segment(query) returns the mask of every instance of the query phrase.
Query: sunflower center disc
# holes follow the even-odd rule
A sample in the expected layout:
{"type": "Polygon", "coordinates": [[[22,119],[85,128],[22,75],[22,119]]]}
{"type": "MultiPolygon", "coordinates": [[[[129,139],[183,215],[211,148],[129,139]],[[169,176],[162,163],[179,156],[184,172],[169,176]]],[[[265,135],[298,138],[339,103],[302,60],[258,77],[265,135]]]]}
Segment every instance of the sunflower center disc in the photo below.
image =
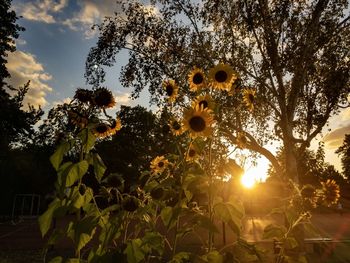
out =
{"type": "Polygon", "coordinates": [[[182,127],[180,125],[176,120],[173,124],[173,128],[174,130],[178,130],[182,127]]]}
{"type": "Polygon", "coordinates": [[[173,94],[173,90],[174,90],[172,86],[171,85],[167,85],[166,88],[166,92],[168,96],[171,96],[173,94]]]}
{"type": "Polygon", "coordinates": [[[201,84],[203,82],[203,78],[202,74],[198,73],[196,73],[193,77],[193,83],[197,85],[201,84]]]}
{"type": "Polygon", "coordinates": [[[162,161],[158,163],[158,167],[160,167],[160,168],[164,166],[164,161],[163,163],[162,161]]]}
{"type": "Polygon", "coordinates": [[[250,102],[254,102],[254,98],[255,99],[253,94],[249,94],[249,100],[250,102]]]}
{"type": "Polygon", "coordinates": [[[202,117],[198,116],[195,116],[191,118],[189,122],[191,129],[195,131],[196,132],[203,132],[201,131],[205,130],[206,126],[206,122],[205,121],[202,117]]]}
{"type": "Polygon", "coordinates": [[[196,151],[192,149],[190,149],[188,154],[190,158],[191,157],[194,157],[196,153],[196,151]]]}
{"type": "Polygon", "coordinates": [[[96,131],[99,133],[103,133],[107,131],[108,129],[108,127],[106,125],[102,124],[96,127],[96,131]]]}
{"type": "Polygon", "coordinates": [[[225,82],[227,80],[228,76],[226,72],[222,70],[218,71],[217,71],[215,75],[215,79],[216,81],[222,83],[220,82],[225,82]]]}
{"type": "Polygon", "coordinates": [[[204,100],[203,100],[199,102],[199,106],[203,108],[204,109],[208,107],[208,102],[204,100]]]}

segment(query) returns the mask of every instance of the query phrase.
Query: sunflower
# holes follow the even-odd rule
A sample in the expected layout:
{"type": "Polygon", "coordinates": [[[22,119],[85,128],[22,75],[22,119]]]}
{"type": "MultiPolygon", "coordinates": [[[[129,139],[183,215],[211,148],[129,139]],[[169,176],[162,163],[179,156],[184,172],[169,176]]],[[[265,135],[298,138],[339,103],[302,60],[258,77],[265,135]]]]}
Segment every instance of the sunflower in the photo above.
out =
{"type": "Polygon", "coordinates": [[[87,103],[92,101],[92,96],[93,92],[90,90],[86,89],[78,88],[75,93],[74,98],[75,99],[76,99],[83,103],[87,103]]]}
{"type": "Polygon", "coordinates": [[[206,86],[206,79],[203,70],[199,69],[195,67],[190,73],[188,76],[188,81],[190,86],[190,90],[195,92],[200,90],[204,87],[206,86]]]}
{"type": "Polygon", "coordinates": [[[193,144],[191,144],[186,154],[186,161],[191,162],[192,162],[199,158],[200,154],[199,156],[199,151],[197,147],[193,144]]]}
{"type": "Polygon", "coordinates": [[[213,110],[214,112],[215,106],[215,102],[212,97],[208,94],[200,96],[198,96],[194,101],[192,104],[192,107],[198,106],[204,109],[206,109],[213,110]]]}
{"type": "Polygon", "coordinates": [[[237,135],[236,139],[236,143],[237,145],[240,149],[245,148],[248,142],[247,138],[246,137],[243,132],[239,132],[237,135]]]}
{"type": "Polygon", "coordinates": [[[215,89],[230,91],[231,89],[232,84],[237,78],[234,71],[233,70],[228,64],[221,64],[221,63],[210,69],[209,74],[209,80],[213,88],[217,88],[215,89]]]}
{"type": "Polygon", "coordinates": [[[252,111],[254,110],[254,106],[256,95],[255,97],[256,91],[257,90],[249,89],[245,89],[243,92],[243,100],[249,110],[252,111]]]}
{"type": "Polygon", "coordinates": [[[235,73],[236,77],[233,83],[229,92],[229,96],[232,96],[238,93],[240,88],[241,88],[241,79],[239,77],[238,73],[235,73]]]}
{"type": "Polygon", "coordinates": [[[325,204],[329,206],[337,203],[340,197],[340,189],[338,184],[333,180],[328,179],[326,182],[321,182],[322,186],[322,198],[325,204]]]}
{"type": "Polygon", "coordinates": [[[178,121],[179,120],[173,118],[173,119],[170,120],[169,125],[170,129],[173,134],[177,136],[183,133],[183,127],[182,123],[178,121]]]}
{"type": "Polygon", "coordinates": [[[168,95],[168,100],[169,102],[173,102],[175,101],[178,94],[178,89],[179,89],[177,85],[174,80],[167,80],[163,82],[163,87],[166,92],[167,97],[168,95]]]}
{"type": "Polygon", "coordinates": [[[118,119],[113,120],[110,126],[109,127],[109,135],[113,135],[114,134],[121,129],[121,120],[117,118],[118,119]]]}
{"type": "Polygon", "coordinates": [[[197,105],[196,107],[185,110],[183,118],[184,128],[190,132],[190,137],[194,138],[198,136],[207,136],[211,135],[212,131],[212,127],[211,126],[214,122],[213,118],[209,109],[205,109],[201,108],[197,105]]]}
{"type": "Polygon", "coordinates": [[[96,137],[101,138],[107,137],[110,133],[110,126],[105,123],[102,122],[95,125],[92,131],[93,133],[96,137]]]}
{"type": "Polygon", "coordinates": [[[152,160],[150,166],[151,169],[153,174],[162,173],[163,173],[168,166],[169,166],[169,161],[163,156],[158,156],[152,160]]]}
{"type": "Polygon", "coordinates": [[[114,107],[116,103],[115,100],[115,99],[111,91],[106,88],[102,87],[98,88],[94,91],[93,101],[95,105],[101,108],[110,108],[114,107]]]}
{"type": "Polygon", "coordinates": [[[69,121],[74,125],[78,127],[83,128],[88,124],[88,118],[82,114],[76,111],[69,111],[68,113],[69,121]]]}

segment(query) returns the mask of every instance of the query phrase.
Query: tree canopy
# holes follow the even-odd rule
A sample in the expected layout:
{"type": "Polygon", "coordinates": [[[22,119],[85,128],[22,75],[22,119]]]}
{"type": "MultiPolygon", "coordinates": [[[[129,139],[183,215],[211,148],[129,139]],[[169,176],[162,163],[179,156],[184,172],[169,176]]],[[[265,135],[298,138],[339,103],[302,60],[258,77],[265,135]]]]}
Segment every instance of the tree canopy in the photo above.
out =
{"type": "Polygon", "coordinates": [[[344,139],[343,143],[336,151],[337,154],[340,155],[341,159],[343,174],[345,178],[350,179],[350,134],[346,134],[344,139]]]}
{"type": "Polygon", "coordinates": [[[103,66],[111,66],[115,63],[117,54],[123,49],[129,50],[129,62],[123,67],[120,79],[123,86],[133,88],[133,96],[137,97],[143,88],[147,87],[152,95],[151,102],[162,103],[158,95],[165,93],[160,84],[165,77],[175,79],[181,88],[179,102],[183,100],[185,95],[191,96],[186,81],[188,72],[195,66],[206,70],[219,62],[230,64],[240,75],[240,87],[253,87],[257,92],[256,110],[251,114],[235,107],[235,100],[241,100],[240,96],[224,98],[228,109],[223,118],[223,133],[229,141],[235,142],[235,132],[244,131],[250,142],[247,148],[265,155],[280,170],[274,157],[261,144],[274,138],[281,141],[285,149],[286,171],[290,178],[298,179],[296,149],[306,149],[327,123],[330,116],[338,113],[341,108],[349,106],[346,98],[349,92],[349,44],[350,34],[348,7],[348,1],[275,1],[218,1],[161,0],[151,1],[154,7],[145,6],[136,1],[118,1],[124,11],[106,19],[100,27],[100,36],[97,45],[91,49],[86,64],[86,77],[88,82],[96,86],[103,82],[105,75],[103,66]]]}

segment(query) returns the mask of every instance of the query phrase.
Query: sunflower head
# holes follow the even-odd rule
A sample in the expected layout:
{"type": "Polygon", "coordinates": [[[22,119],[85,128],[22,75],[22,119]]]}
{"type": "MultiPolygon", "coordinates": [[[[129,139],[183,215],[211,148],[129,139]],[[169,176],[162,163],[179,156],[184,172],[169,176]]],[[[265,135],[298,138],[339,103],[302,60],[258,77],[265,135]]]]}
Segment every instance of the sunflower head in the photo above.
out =
{"type": "Polygon", "coordinates": [[[163,87],[166,93],[169,102],[174,102],[176,100],[178,93],[178,87],[174,80],[165,80],[163,83],[163,87]]]}
{"type": "Polygon", "coordinates": [[[199,156],[199,152],[198,147],[195,146],[197,145],[191,144],[186,154],[186,161],[191,162],[192,162],[198,159],[200,155],[199,156]]]}
{"type": "Polygon", "coordinates": [[[110,126],[107,124],[102,122],[95,125],[92,131],[95,136],[99,138],[103,138],[108,136],[110,133],[110,126]]]}
{"type": "Polygon", "coordinates": [[[188,76],[188,81],[190,86],[190,90],[195,92],[200,90],[206,86],[206,78],[204,73],[203,70],[199,69],[195,67],[190,73],[188,76]]]}
{"type": "Polygon", "coordinates": [[[338,184],[333,180],[328,179],[326,182],[321,182],[322,186],[322,196],[321,196],[324,203],[329,206],[337,203],[340,197],[340,189],[338,184]]]}
{"type": "Polygon", "coordinates": [[[169,161],[163,156],[158,156],[152,160],[150,166],[152,173],[155,174],[163,173],[167,168],[169,165],[169,161]]]}
{"type": "Polygon", "coordinates": [[[74,98],[75,99],[76,99],[83,103],[87,103],[92,101],[92,97],[93,93],[91,90],[86,89],[78,88],[75,93],[74,98]]]}
{"type": "Polygon", "coordinates": [[[106,88],[102,87],[98,88],[94,91],[93,101],[95,105],[101,108],[110,108],[115,106],[115,103],[116,105],[115,99],[111,91],[106,88]]]}
{"type": "Polygon", "coordinates": [[[256,90],[252,89],[245,89],[243,92],[243,100],[247,108],[251,111],[255,110],[254,109],[254,106],[256,98],[256,90]]]}
{"type": "Polygon", "coordinates": [[[216,104],[215,106],[215,102],[212,97],[208,94],[200,96],[198,96],[194,101],[192,105],[194,107],[196,107],[198,105],[200,108],[207,109],[214,111],[216,104]]]}
{"type": "Polygon", "coordinates": [[[236,143],[239,148],[241,149],[245,148],[248,142],[248,140],[244,133],[243,132],[239,132],[237,135],[236,139],[236,143]]]}
{"type": "Polygon", "coordinates": [[[232,68],[227,64],[219,64],[209,70],[209,80],[212,87],[217,89],[222,90],[230,91],[231,89],[232,84],[236,79],[237,77],[234,72],[232,68]]]}
{"type": "Polygon", "coordinates": [[[121,129],[122,125],[121,127],[121,121],[118,117],[117,119],[112,120],[110,125],[109,126],[109,135],[113,135],[114,134],[121,129]]]}
{"type": "Polygon", "coordinates": [[[177,120],[178,119],[171,119],[168,126],[173,134],[177,136],[182,134],[183,132],[183,127],[182,123],[177,120]]]}
{"type": "Polygon", "coordinates": [[[74,125],[78,127],[83,128],[87,126],[88,122],[88,118],[84,115],[76,111],[73,110],[68,112],[69,121],[74,125]]]}
{"type": "Polygon", "coordinates": [[[185,130],[189,130],[191,138],[195,138],[199,136],[203,136],[206,137],[211,135],[212,133],[212,126],[214,122],[213,117],[210,110],[208,109],[204,109],[198,106],[197,106],[193,108],[190,108],[184,111],[183,122],[185,130]]]}

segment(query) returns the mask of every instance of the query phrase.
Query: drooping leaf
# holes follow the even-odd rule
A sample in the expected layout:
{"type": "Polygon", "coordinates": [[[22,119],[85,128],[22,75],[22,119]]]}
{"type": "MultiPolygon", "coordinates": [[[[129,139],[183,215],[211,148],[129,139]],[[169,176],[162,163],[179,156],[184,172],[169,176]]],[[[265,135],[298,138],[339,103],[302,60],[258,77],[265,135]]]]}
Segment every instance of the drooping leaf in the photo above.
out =
{"type": "Polygon", "coordinates": [[[74,241],[76,245],[77,250],[81,250],[93,237],[95,232],[96,227],[98,223],[98,217],[88,216],[86,217],[85,217],[80,221],[74,224],[73,228],[74,230],[74,241]]]}
{"type": "Polygon", "coordinates": [[[164,208],[161,211],[161,218],[164,224],[164,225],[168,227],[170,224],[172,218],[173,212],[173,208],[168,206],[164,208]]]}
{"type": "Polygon", "coordinates": [[[96,153],[93,156],[93,160],[94,172],[97,180],[100,182],[107,168],[106,167],[100,156],[96,153]]]}
{"type": "Polygon", "coordinates": [[[279,239],[283,238],[287,230],[284,226],[274,225],[276,224],[271,224],[267,226],[266,226],[263,233],[262,239],[266,239],[275,238],[279,239]]]}
{"type": "Polygon", "coordinates": [[[219,233],[218,229],[217,228],[213,222],[207,216],[199,214],[197,214],[194,218],[194,224],[198,225],[200,227],[210,231],[211,232],[215,233],[219,233]]]}
{"type": "Polygon", "coordinates": [[[140,239],[134,239],[129,242],[128,243],[126,248],[124,251],[124,252],[127,256],[127,262],[130,263],[137,263],[142,261],[145,257],[145,252],[143,248],[142,250],[142,240],[140,239]]]}
{"type": "Polygon", "coordinates": [[[42,236],[46,236],[45,235],[49,229],[50,228],[53,216],[54,213],[56,208],[60,205],[60,200],[56,198],[56,199],[52,201],[48,208],[39,218],[39,225],[42,236]]]}
{"type": "Polygon", "coordinates": [[[64,156],[64,154],[70,150],[72,146],[71,145],[72,141],[68,142],[64,142],[59,145],[54,153],[51,155],[50,160],[51,163],[57,172],[58,168],[59,168],[64,156]]]}
{"type": "Polygon", "coordinates": [[[65,183],[66,187],[69,187],[73,185],[77,180],[81,179],[88,169],[88,162],[85,160],[83,160],[71,166],[67,174],[65,183]]]}
{"type": "Polygon", "coordinates": [[[86,153],[90,151],[93,147],[96,141],[96,136],[92,133],[90,129],[86,128],[82,130],[78,135],[82,141],[83,146],[86,153]]]}

